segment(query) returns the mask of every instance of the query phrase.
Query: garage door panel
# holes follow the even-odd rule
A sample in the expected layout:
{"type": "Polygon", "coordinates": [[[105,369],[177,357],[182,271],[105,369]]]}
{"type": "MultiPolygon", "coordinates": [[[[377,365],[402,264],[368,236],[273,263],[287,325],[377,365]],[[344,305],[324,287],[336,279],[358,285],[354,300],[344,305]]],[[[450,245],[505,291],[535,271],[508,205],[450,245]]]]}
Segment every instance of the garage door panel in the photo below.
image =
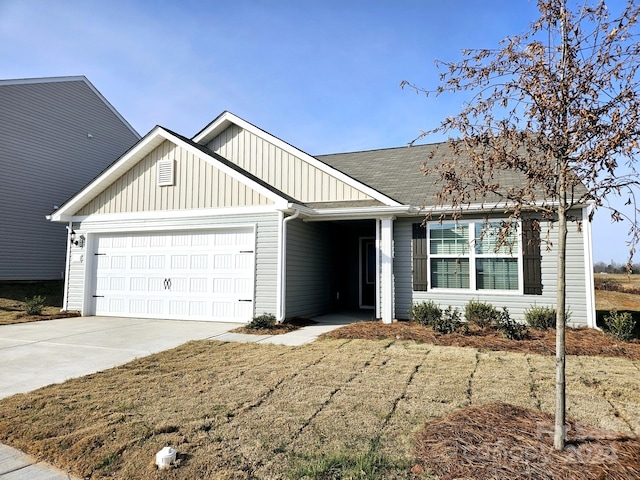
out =
{"type": "Polygon", "coordinates": [[[95,267],[95,313],[101,315],[130,315],[153,318],[166,318],[208,320],[249,321],[253,315],[253,304],[255,268],[254,244],[255,236],[252,227],[243,230],[184,232],[172,234],[110,235],[98,237],[95,267]]]}

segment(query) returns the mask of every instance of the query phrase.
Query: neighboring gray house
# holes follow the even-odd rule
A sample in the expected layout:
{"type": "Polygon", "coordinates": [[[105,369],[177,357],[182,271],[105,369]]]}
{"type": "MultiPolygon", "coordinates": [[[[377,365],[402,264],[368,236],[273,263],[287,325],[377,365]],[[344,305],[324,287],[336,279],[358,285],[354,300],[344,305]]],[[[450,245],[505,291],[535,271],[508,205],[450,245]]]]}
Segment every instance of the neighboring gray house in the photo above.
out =
{"type": "MultiPolygon", "coordinates": [[[[489,211],[478,206],[457,223],[430,222],[422,227],[421,205],[429,201],[430,188],[418,168],[433,147],[429,145],[313,157],[226,111],[191,139],[157,126],[87,186],[52,214],[51,220],[66,223],[76,233],[70,241],[64,308],[94,315],[233,321],[247,321],[254,315],[269,311],[281,320],[297,316],[311,316],[338,309],[371,309],[371,315],[386,322],[407,317],[412,302],[431,299],[443,306],[463,307],[471,299],[487,300],[497,307],[507,306],[516,319],[531,305],[554,305],[556,292],[555,254],[528,241],[540,234],[533,227],[538,219],[524,219],[513,236],[514,250],[496,249],[491,234],[479,237],[483,217],[500,220],[504,207],[489,211]]],[[[574,225],[581,220],[582,228],[570,228],[567,300],[575,324],[595,326],[590,228],[586,207],[574,210],[574,225]]],[[[540,230],[545,231],[550,224],[540,219],[540,230]]]]}
{"type": "Polygon", "coordinates": [[[66,254],[65,226],[48,222],[45,216],[79,190],[119,156],[139,140],[140,136],[84,76],[11,80],[0,80],[0,169],[2,180],[0,191],[0,223],[3,227],[0,231],[0,280],[47,280],[63,278],[66,254]]]}

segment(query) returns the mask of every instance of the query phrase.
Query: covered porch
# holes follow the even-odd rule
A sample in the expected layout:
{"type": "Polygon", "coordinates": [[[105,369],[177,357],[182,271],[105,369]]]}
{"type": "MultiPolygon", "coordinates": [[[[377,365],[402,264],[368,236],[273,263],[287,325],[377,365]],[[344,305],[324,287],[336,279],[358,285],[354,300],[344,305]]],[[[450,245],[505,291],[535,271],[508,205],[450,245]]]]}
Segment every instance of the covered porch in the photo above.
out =
{"type": "Polygon", "coordinates": [[[284,318],[307,317],[339,312],[356,312],[365,319],[381,319],[386,323],[391,323],[394,317],[393,280],[393,217],[381,218],[347,219],[297,218],[290,221],[285,229],[286,243],[284,250],[284,318]]]}

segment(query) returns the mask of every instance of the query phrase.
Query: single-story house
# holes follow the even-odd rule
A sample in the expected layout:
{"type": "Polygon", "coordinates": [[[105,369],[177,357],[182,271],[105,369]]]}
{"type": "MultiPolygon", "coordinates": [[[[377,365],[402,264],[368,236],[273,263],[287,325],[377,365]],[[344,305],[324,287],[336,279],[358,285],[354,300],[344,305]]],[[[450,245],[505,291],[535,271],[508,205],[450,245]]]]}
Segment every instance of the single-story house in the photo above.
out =
{"type": "Polygon", "coordinates": [[[48,222],[44,216],[73,195],[139,140],[140,136],[118,112],[84,76],[0,80],[0,169],[3,184],[0,188],[0,240],[0,280],[59,280],[64,277],[66,252],[65,225],[48,222]]]}
{"type": "MultiPolygon", "coordinates": [[[[418,168],[435,146],[427,145],[318,156],[314,157],[227,111],[189,139],[158,125],[119,159],[51,215],[53,221],[67,223],[70,230],[63,309],[80,310],[86,315],[98,315],[245,322],[266,311],[280,319],[316,315],[340,309],[370,309],[371,316],[385,321],[407,318],[412,303],[430,299],[444,307],[449,305],[463,309],[470,299],[491,302],[495,307],[508,307],[513,317],[521,319],[527,307],[556,304],[556,253],[529,241],[548,229],[548,221],[525,219],[519,224],[510,248],[495,248],[495,236],[481,234],[486,216],[497,222],[504,217],[504,208],[472,210],[459,222],[424,222],[423,207],[433,193],[418,168]]],[[[587,206],[574,210],[568,236],[567,300],[573,324],[595,326],[590,225],[587,206]]]]}

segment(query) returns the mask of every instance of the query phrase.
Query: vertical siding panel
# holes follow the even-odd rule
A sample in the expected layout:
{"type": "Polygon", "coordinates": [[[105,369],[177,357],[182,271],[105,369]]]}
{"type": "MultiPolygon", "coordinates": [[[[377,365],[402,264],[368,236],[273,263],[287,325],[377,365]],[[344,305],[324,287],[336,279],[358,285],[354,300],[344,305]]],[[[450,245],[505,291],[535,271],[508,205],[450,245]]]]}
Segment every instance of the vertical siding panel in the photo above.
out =
{"type": "Polygon", "coordinates": [[[203,162],[198,162],[198,174],[199,184],[198,195],[199,199],[198,208],[206,208],[211,204],[206,200],[213,194],[212,189],[212,184],[207,182],[207,172],[212,171],[212,169],[208,169],[203,162]]]}
{"type": "Polygon", "coordinates": [[[181,156],[186,167],[185,172],[185,178],[180,187],[183,191],[186,187],[186,192],[182,208],[189,209],[195,208],[194,203],[195,182],[194,175],[194,165],[196,161],[195,156],[184,148],[181,156]]]}
{"type": "Polygon", "coordinates": [[[148,165],[148,173],[147,177],[149,182],[148,199],[149,197],[147,210],[158,210],[158,200],[156,195],[157,191],[155,187],[156,183],[155,181],[157,173],[156,169],[157,157],[157,150],[156,150],[150,154],[146,157],[146,161],[148,165]]]}
{"type": "Polygon", "coordinates": [[[286,192],[287,190],[282,188],[283,170],[284,166],[282,164],[281,152],[275,152],[271,145],[268,145],[269,157],[271,158],[273,154],[273,160],[275,167],[275,180],[273,184],[276,188],[280,189],[286,192]]]}

